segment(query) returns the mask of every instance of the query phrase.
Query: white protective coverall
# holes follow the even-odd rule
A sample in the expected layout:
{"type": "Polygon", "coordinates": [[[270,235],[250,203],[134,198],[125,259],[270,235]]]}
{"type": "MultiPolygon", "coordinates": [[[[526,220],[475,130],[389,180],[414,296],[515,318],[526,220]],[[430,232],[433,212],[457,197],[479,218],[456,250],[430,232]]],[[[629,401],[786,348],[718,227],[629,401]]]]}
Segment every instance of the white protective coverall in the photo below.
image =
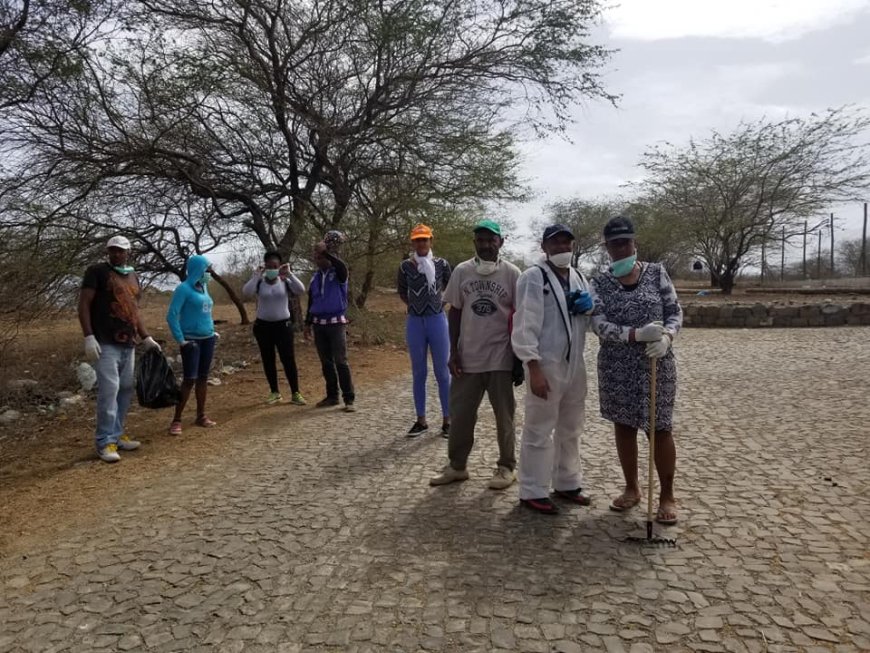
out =
{"type": "MultiPolygon", "coordinates": [[[[537,360],[549,385],[548,399],[537,398],[528,387],[525,396],[525,418],[523,426],[519,467],[520,499],[535,499],[549,497],[551,483],[554,490],[567,491],[583,487],[582,471],[579,453],[580,436],[584,426],[587,383],[584,358],[585,336],[591,317],[586,315],[570,315],[566,303],[565,292],[557,277],[544,258],[521,274],[517,284],[516,311],[513,321],[512,344],[515,354],[526,366],[530,360],[537,360]]],[[[570,290],[590,291],[587,283],[575,269],[570,268],[570,290]]]]}

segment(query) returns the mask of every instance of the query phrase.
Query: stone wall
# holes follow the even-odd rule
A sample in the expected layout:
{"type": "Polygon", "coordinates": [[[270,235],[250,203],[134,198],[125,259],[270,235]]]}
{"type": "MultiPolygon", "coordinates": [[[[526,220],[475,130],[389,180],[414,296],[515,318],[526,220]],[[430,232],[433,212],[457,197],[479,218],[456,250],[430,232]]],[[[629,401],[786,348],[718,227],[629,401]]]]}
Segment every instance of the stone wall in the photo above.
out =
{"type": "Polygon", "coordinates": [[[744,304],[735,303],[729,304],[697,303],[683,302],[684,318],[684,325],[688,327],[704,327],[708,328],[817,327],[855,325],[870,325],[870,303],[859,303],[845,304],[827,303],[795,305],[770,304],[766,303],[744,304]]]}

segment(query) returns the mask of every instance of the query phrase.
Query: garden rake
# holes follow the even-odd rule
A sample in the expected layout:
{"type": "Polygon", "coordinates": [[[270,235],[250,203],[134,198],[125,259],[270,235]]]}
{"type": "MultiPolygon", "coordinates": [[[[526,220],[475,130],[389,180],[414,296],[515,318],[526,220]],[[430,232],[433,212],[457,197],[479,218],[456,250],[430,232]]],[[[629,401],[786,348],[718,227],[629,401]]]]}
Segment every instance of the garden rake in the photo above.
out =
{"type": "Polygon", "coordinates": [[[676,539],[661,537],[653,534],[653,496],[655,473],[654,465],[655,451],[656,411],[656,383],[657,359],[650,357],[650,395],[649,418],[649,459],[648,468],[646,537],[632,536],[627,537],[625,541],[644,545],[662,547],[662,546],[677,547],[676,539]]]}

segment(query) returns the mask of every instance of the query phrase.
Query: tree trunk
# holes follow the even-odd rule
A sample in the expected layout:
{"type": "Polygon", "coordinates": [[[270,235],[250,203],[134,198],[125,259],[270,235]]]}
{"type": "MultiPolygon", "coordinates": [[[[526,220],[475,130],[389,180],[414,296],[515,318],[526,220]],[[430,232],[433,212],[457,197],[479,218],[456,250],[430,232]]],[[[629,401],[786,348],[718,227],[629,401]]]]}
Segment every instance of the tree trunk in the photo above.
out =
{"type": "Polygon", "coordinates": [[[230,299],[236,307],[240,316],[240,324],[245,325],[250,324],[246,309],[243,303],[234,290],[220,275],[212,271],[211,276],[217,283],[223,287],[230,299]]]}
{"type": "Polygon", "coordinates": [[[729,270],[725,270],[722,274],[719,279],[719,288],[721,289],[721,293],[725,295],[731,295],[734,285],[734,274],[729,270]]]}
{"type": "Polygon", "coordinates": [[[364,280],[362,286],[355,299],[355,304],[359,309],[363,309],[367,300],[367,298],[373,286],[374,278],[374,271],[370,265],[367,265],[367,269],[364,276],[364,280]]]}
{"type": "Polygon", "coordinates": [[[720,276],[711,266],[710,271],[710,288],[720,288],[720,276]]]}

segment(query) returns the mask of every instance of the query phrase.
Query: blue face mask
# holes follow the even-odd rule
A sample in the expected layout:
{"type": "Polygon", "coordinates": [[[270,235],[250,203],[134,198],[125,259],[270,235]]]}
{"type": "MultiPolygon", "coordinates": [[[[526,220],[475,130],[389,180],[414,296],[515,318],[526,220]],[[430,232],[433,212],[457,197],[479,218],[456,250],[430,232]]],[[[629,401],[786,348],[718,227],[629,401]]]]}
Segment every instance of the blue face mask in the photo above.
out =
{"type": "Polygon", "coordinates": [[[279,274],[279,269],[266,269],[263,273],[264,278],[268,280],[274,280],[278,278],[279,274]]]}
{"type": "Polygon", "coordinates": [[[628,257],[612,262],[610,270],[614,276],[618,278],[626,276],[631,273],[635,265],[638,256],[634,254],[628,257]]]}
{"type": "Polygon", "coordinates": [[[113,268],[117,273],[122,275],[126,275],[134,271],[134,268],[131,266],[113,266],[113,268]]]}
{"type": "Polygon", "coordinates": [[[205,272],[201,278],[200,281],[201,284],[204,285],[208,284],[212,279],[212,277],[210,273],[209,272],[205,272]]]}

